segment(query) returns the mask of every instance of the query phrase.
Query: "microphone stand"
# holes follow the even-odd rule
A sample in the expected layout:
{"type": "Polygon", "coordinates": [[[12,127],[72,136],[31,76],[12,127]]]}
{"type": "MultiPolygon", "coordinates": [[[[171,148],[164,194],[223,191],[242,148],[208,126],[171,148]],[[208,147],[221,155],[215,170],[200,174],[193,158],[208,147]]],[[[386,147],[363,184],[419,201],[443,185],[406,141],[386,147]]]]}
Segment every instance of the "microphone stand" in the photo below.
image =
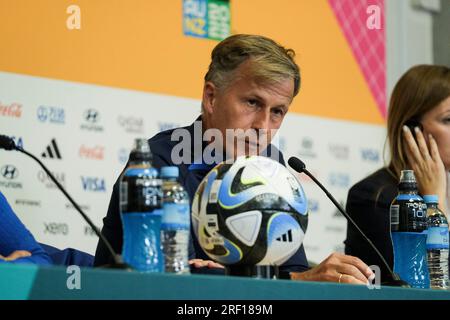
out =
{"type": "Polygon", "coordinates": [[[384,283],[389,286],[395,286],[408,288],[412,287],[408,283],[401,279],[392,269],[387,262],[384,257],[378,249],[359,227],[350,216],[349,216],[338,202],[322,184],[306,169],[306,165],[299,158],[291,157],[288,161],[288,163],[293,169],[299,173],[304,173],[314,181],[350,223],[360,234],[374,251],[375,251],[390,274],[392,278],[388,281],[384,283]]]}
{"type": "Polygon", "coordinates": [[[94,231],[101,241],[104,243],[114,260],[114,263],[103,266],[106,268],[133,270],[128,264],[124,263],[120,255],[116,254],[114,250],[109,242],[86,214],[82,210],[78,204],[74,201],[64,188],[47,168],[37,157],[23,149],[16,146],[14,141],[9,137],[0,134],[0,149],[11,150],[15,150],[20,152],[30,157],[36,161],[42,168],[59,189],[65,196],[88,224],[94,231]]]}

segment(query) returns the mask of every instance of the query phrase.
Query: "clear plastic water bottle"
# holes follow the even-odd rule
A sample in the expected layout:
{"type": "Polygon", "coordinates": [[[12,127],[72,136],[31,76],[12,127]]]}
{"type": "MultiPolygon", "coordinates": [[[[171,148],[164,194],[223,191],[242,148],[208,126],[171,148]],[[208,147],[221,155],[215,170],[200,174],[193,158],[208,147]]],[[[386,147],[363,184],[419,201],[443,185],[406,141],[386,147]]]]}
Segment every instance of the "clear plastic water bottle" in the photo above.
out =
{"type": "Polygon", "coordinates": [[[162,212],[162,181],[158,176],[158,170],[151,166],[152,155],[148,143],[146,139],[135,139],[135,146],[130,155],[129,163],[120,180],[120,209],[123,228],[123,243],[122,254],[124,262],[128,264],[138,271],[149,272],[164,272],[164,257],[162,253],[161,246],[160,236],[162,212]]]}
{"type": "Polygon", "coordinates": [[[427,205],[427,215],[428,233],[426,245],[427,247],[427,255],[430,280],[430,287],[433,289],[448,289],[449,285],[448,254],[449,256],[449,236],[448,223],[445,215],[438,207],[438,195],[424,195],[424,199],[427,205]]]}
{"type": "Polygon", "coordinates": [[[190,206],[189,195],[185,190],[178,182],[179,170],[177,166],[161,167],[161,177],[163,180],[163,213],[161,229],[161,236],[165,261],[165,272],[181,274],[186,274],[190,273],[188,261],[188,251],[190,232],[190,206]]]}

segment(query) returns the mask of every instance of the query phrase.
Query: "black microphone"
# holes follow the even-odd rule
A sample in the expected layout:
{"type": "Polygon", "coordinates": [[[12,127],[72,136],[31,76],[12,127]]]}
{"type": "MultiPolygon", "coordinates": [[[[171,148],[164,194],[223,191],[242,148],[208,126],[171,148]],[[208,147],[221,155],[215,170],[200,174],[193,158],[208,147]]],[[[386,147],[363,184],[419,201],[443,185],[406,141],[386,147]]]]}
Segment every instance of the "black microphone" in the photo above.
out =
{"type": "Polygon", "coordinates": [[[410,285],[404,281],[394,272],[378,249],[359,227],[350,216],[349,216],[338,202],[322,184],[306,169],[305,163],[298,158],[294,157],[289,157],[288,163],[293,169],[299,173],[304,173],[310,177],[322,190],[338,209],[350,223],[360,234],[365,240],[373,249],[379,257],[384,265],[386,267],[392,278],[392,279],[385,283],[386,285],[403,287],[410,288],[410,285]]]}
{"type": "Polygon", "coordinates": [[[8,151],[16,149],[16,146],[14,140],[9,137],[4,135],[0,135],[0,149],[4,149],[8,151]]]}
{"type": "Polygon", "coordinates": [[[22,148],[16,146],[14,140],[9,137],[4,135],[0,135],[0,149],[11,150],[15,150],[25,154],[33,159],[38,162],[43,169],[59,189],[62,192],[92,229],[105,245],[112,256],[114,260],[114,264],[107,265],[105,267],[117,269],[126,269],[131,270],[132,268],[130,266],[123,262],[121,255],[116,254],[108,240],[104,236],[91,220],[82,210],[80,207],[72,198],[63,187],[56,179],[53,175],[39,159],[33,155],[22,148]]]}

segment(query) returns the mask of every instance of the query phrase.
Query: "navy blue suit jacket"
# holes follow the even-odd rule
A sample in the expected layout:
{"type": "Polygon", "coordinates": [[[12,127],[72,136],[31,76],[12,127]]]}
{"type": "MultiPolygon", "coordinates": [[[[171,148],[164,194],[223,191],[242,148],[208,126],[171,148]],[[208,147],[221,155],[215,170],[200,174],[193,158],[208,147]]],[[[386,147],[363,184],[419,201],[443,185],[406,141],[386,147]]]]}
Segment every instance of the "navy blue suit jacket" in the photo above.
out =
{"type": "MultiPolygon", "coordinates": [[[[114,185],[112,194],[107,214],[103,220],[104,224],[102,229],[102,233],[110,242],[115,252],[122,252],[123,233],[119,209],[119,178],[114,185]]],[[[180,173],[179,181],[186,189],[192,200],[199,184],[207,174],[214,166],[201,164],[197,166],[194,162],[195,158],[194,151],[197,143],[197,150],[204,150],[205,144],[201,141],[192,141],[190,158],[193,164],[183,164],[177,165],[180,173]]],[[[177,129],[171,129],[157,134],[148,141],[153,155],[153,160],[152,165],[157,168],[165,166],[173,166],[174,164],[171,158],[172,150],[180,141],[171,141],[172,132],[177,129]]],[[[280,277],[285,278],[289,277],[289,272],[296,271],[300,272],[308,270],[308,265],[303,246],[303,244],[294,255],[280,267],[280,277]]],[[[94,265],[99,266],[112,263],[112,258],[103,243],[99,242],[96,251],[94,265]]],[[[189,254],[191,259],[194,258],[209,260],[209,257],[204,253],[191,228],[191,240],[189,254]]],[[[194,138],[194,124],[183,128],[189,131],[191,137],[194,138]]],[[[283,157],[280,151],[276,150],[278,154],[277,160],[282,164],[285,165],[283,157]]]]}

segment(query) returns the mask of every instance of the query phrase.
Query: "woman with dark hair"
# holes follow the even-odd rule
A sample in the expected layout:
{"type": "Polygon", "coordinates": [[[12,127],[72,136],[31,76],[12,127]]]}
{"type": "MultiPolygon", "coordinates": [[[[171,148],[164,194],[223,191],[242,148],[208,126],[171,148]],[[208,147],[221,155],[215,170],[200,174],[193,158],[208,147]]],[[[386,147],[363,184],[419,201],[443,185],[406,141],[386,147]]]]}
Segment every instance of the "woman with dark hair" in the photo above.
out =
{"type": "MultiPolygon", "coordinates": [[[[393,251],[390,233],[390,216],[389,211],[391,203],[398,193],[397,187],[401,170],[408,169],[414,170],[418,184],[420,195],[434,194],[439,196],[439,206],[447,215],[449,206],[449,193],[448,173],[450,169],[450,69],[445,66],[419,65],[408,70],[399,80],[393,90],[389,105],[387,127],[387,136],[390,154],[390,160],[388,165],[354,185],[349,191],[346,210],[381,252],[392,268],[393,264],[393,251]]],[[[358,257],[369,265],[378,265],[381,270],[381,281],[389,279],[389,274],[380,259],[353,227],[348,225],[345,243],[345,253],[358,257]]]]}

